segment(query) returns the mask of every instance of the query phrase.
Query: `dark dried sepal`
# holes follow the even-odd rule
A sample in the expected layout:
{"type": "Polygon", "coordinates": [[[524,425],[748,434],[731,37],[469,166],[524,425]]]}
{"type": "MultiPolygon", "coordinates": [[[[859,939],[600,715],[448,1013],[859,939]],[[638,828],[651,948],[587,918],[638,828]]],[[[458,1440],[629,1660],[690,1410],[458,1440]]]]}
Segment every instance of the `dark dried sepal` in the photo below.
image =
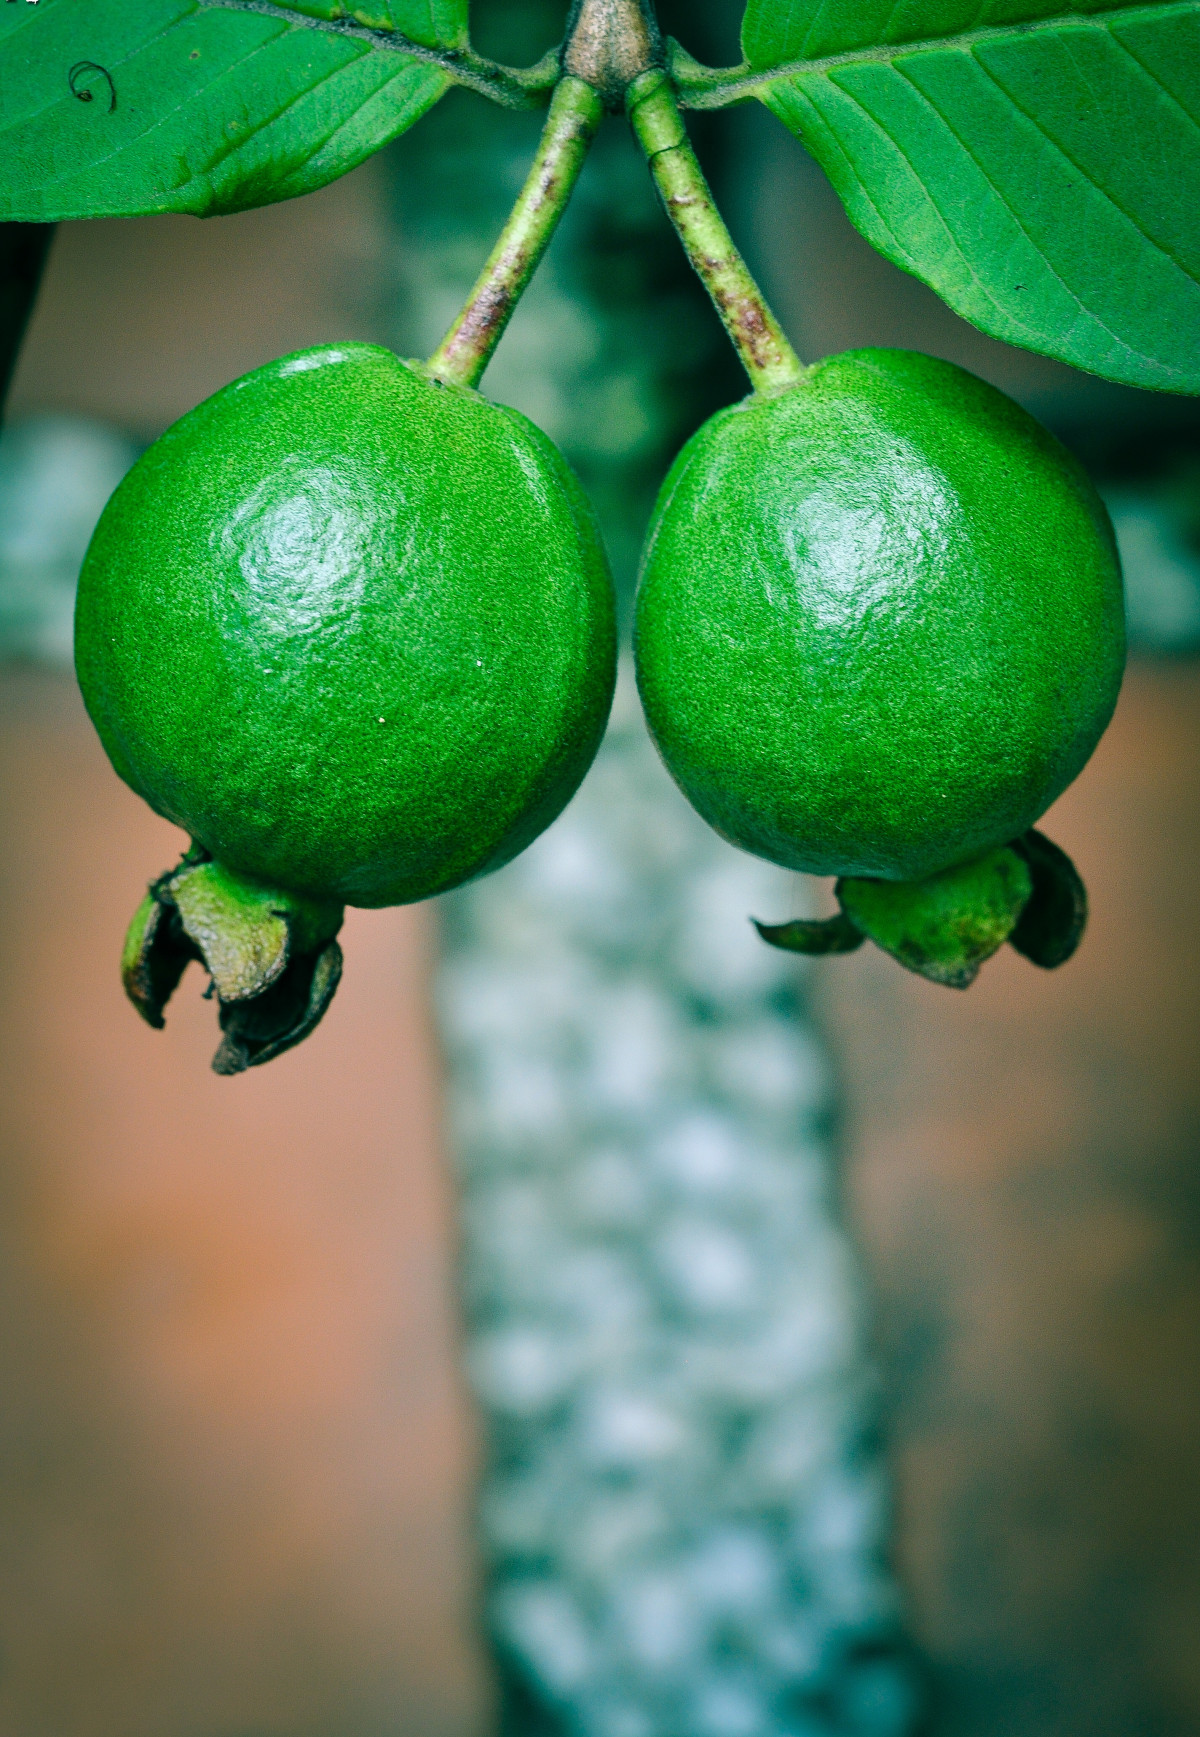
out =
{"type": "Polygon", "coordinates": [[[1012,947],[1039,967],[1052,970],[1065,963],[1076,951],[1087,925],[1088,907],[1086,888],[1072,861],[1063,850],[1039,832],[1032,829],[1011,845],[1029,865],[1034,890],[1008,940],[1012,947]]]}
{"type": "Polygon", "coordinates": [[[761,938],[769,944],[782,949],[811,956],[818,956],[850,953],[862,945],[865,935],[842,911],[827,920],[811,920],[797,919],[775,925],[765,924],[756,919],[751,919],[761,938]]]}
{"type": "Polygon", "coordinates": [[[199,950],[184,932],[176,911],[159,900],[151,890],[138,908],[127,933],[122,959],[122,980],[127,996],[144,1019],[156,1030],[165,1026],[164,1009],[179,983],[188,963],[202,959],[199,950]]]}
{"type": "Polygon", "coordinates": [[[163,1027],[165,1007],[189,963],[196,960],[208,970],[216,996],[223,1039],[212,1066],[220,1074],[233,1074],[261,1064],[301,1041],[316,1026],[329,1004],[342,973],[342,954],[333,938],[342,923],[342,908],[245,880],[193,846],[176,869],[153,883],[130,925],[122,960],[122,978],[129,998],[152,1027],[163,1027]]]}
{"type": "Polygon", "coordinates": [[[963,864],[958,864],[918,882],[889,882],[863,877],[844,877],[837,882],[836,891],[844,910],[853,923],[906,968],[943,986],[964,990],[973,983],[982,964],[1011,936],[1032,893],[1033,873],[1023,855],[1009,847],[1001,847],[963,864]]]}
{"type": "Polygon", "coordinates": [[[330,1003],[342,975],[343,957],[339,944],[333,940],[317,954],[302,955],[291,961],[278,979],[262,993],[248,1000],[219,1003],[219,1020],[224,1036],[211,1064],[215,1073],[228,1076],[267,1062],[302,1041],[316,1027],[330,1003]]]}

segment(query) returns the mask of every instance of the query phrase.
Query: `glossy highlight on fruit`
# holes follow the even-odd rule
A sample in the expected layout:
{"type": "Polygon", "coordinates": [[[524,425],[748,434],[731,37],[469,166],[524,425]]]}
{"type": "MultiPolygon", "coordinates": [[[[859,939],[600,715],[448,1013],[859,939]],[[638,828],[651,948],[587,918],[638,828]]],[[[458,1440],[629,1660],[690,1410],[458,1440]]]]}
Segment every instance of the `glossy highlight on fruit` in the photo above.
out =
{"type": "Polygon", "coordinates": [[[1125,648],[1120,570],[1106,512],[1081,467],[1052,436],[1003,394],[950,363],[908,352],[864,349],[819,362],[795,388],[749,399],[714,416],[683,449],[662,489],[647,544],[635,616],[638,681],[649,725],[669,771],[704,818],[737,845],[792,869],[897,882],[919,881],[1020,838],[1084,765],[1111,716],[1121,681],[1125,648]]]}
{"type": "Polygon", "coordinates": [[[183,417],[139,460],[105,509],[82,568],[77,613],[77,667],[85,701],[115,768],[134,789],[234,874],[313,899],[373,907],[422,899],[501,866],[528,844],[562,809],[590,764],[606,722],[616,671],[611,582],[591,514],[572,473],[550,442],[528,420],[468,389],[440,383],[380,347],[351,343],[288,355],[238,380],[183,417]]]}

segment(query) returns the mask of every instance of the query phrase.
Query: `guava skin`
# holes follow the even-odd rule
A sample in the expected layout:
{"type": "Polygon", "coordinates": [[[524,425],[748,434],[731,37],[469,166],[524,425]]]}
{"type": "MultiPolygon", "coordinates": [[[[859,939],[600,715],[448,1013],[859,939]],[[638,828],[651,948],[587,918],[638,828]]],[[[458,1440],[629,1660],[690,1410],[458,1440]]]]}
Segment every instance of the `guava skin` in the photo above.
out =
{"type": "Polygon", "coordinates": [[[615,613],[611,581],[590,510],[565,460],[530,421],[468,389],[435,382],[383,348],[357,343],[302,351],[247,374],[183,417],[139,460],[106,506],[82,568],[76,618],[77,670],[86,705],[117,772],[153,806],[235,873],[319,899],[373,907],[419,900],[497,868],[521,851],[564,807],[590,765],[607,721],[615,678],[615,613]]]}
{"type": "Polygon", "coordinates": [[[1082,769],[1112,715],[1126,658],[1121,573],[1107,512],[1081,467],[1051,435],[1006,396],[953,364],[907,351],[868,349],[827,358],[793,389],[749,399],[714,416],[683,449],[660,492],[645,553],[636,607],[635,641],[639,687],[650,729],[669,771],[705,820],[730,841],[777,864],[818,874],[916,881],[1021,836],[1082,769]]]}

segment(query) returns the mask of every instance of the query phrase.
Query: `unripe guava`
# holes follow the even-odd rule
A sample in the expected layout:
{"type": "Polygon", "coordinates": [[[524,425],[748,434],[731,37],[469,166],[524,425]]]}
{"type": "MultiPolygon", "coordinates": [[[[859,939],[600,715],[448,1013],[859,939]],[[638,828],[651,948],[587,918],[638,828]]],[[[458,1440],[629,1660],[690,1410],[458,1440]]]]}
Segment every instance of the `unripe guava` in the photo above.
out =
{"type": "Polygon", "coordinates": [[[523,417],[463,387],[441,384],[382,348],[351,342],[288,355],[236,381],[183,417],[144,454],[107,504],[82,567],[77,614],[77,667],[85,702],[115,768],[132,787],[234,875],[326,903],[380,906],[422,899],[503,865],[558,815],[587,770],[605,727],[615,676],[614,602],[592,514],[571,471],[548,439],[523,417]]]}
{"type": "Polygon", "coordinates": [[[636,609],[637,678],[650,728],[670,773],[703,817],[734,844],[785,866],[825,875],[915,882],[1021,837],[1084,766],[1114,711],[1125,655],[1121,576],[1108,515],[1082,468],[1058,441],[1004,394],[948,362],[909,352],[873,349],[835,355],[784,392],[752,397],[712,418],[684,448],[662,488],[647,543],[636,609]]]}

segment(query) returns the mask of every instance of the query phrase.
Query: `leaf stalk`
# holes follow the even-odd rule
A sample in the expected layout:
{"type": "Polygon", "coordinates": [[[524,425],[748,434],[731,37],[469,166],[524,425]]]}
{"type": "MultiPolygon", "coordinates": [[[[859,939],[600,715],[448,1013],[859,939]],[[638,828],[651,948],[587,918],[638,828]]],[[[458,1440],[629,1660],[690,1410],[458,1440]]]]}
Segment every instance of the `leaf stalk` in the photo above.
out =
{"type": "Polygon", "coordinates": [[[453,81],[508,108],[517,110],[544,107],[560,74],[560,51],[552,50],[531,68],[520,68],[502,65],[476,53],[470,46],[437,49],[426,47],[393,29],[361,24],[351,18],[320,18],[297,12],[294,6],[277,4],[272,0],[199,0],[200,8],[247,12],[277,19],[293,28],[302,28],[361,41],[377,51],[402,54],[438,68],[453,81]]]}

